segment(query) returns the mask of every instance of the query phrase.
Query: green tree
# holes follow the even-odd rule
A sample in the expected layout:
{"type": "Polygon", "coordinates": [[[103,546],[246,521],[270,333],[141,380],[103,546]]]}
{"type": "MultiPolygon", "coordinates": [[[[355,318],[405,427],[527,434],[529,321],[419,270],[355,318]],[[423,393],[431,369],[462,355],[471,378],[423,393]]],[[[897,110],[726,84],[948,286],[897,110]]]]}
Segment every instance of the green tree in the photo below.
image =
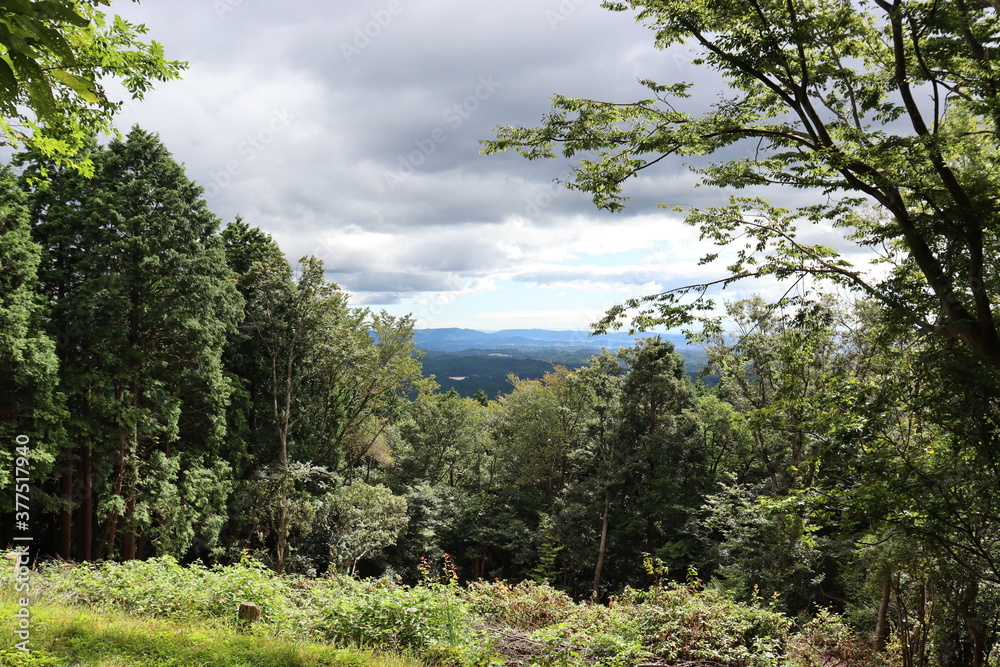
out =
{"type": "Polygon", "coordinates": [[[545,375],[541,380],[524,380],[511,376],[513,390],[498,400],[498,409],[492,424],[499,452],[498,477],[506,483],[522,487],[526,491],[530,490],[547,509],[551,507],[569,479],[572,465],[570,454],[582,446],[587,437],[588,396],[585,388],[566,367],[557,367],[554,371],[545,375]]]}
{"type": "Polygon", "coordinates": [[[709,360],[720,376],[718,395],[729,402],[736,422],[750,436],[740,452],[742,460],[732,457],[720,473],[721,490],[708,501],[708,523],[719,531],[721,559],[719,574],[729,589],[747,599],[755,588],[764,596],[776,595],[785,609],[797,613],[836,598],[840,583],[837,562],[847,552],[858,528],[825,513],[824,496],[841,484],[852,486],[859,482],[850,469],[857,438],[843,443],[836,434],[849,434],[854,416],[842,403],[852,384],[856,387],[864,373],[867,350],[851,349],[843,340],[843,325],[851,317],[830,299],[796,309],[772,307],[757,297],[727,304],[727,319],[735,324],[733,333],[707,333],[702,337],[709,345],[709,360]]]}
{"type": "Polygon", "coordinates": [[[494,530],[502,530],[500,523],[505,519],[496,517],[498,505],[516,495],[495,481],[497,451],[489,426],[491,408],[474,398],[463,398],[454,390],[439,394],[436,382],[428,381],[422,384],[404,419],[397,422],[391,431],[388,443],[394,459],[392,466],[386,470],[386,479],[395,492],[405,494],[410,518],[406,537],[387,554],[394,570],[407,573],[414,581],[421,577],[416,567],[420,557],[437,560],[445,553],[453,555],[457,564],[471,578],[485,578],[491,559],[500,560],[494,530]]]}
{"type": "MultiPolygon", "coordinates": [[[[932,665],[984,665],[1000,634],[998,615],[1000,583],[996,553],[1000,544],[1000,507],[996,461],[996,420],[986,407],[996,394],[977,359],[959,349],[944,357],[936,346],[911,336],[900,339],[887,353],[869,363],[874,373],[850,386],[854,422],[837,435],[852,446],[852,464],[830,496],[864,518],[870,532],[858,539],[859,570],[867,571],[866,592],[878,602],[877,636],[884,639],[894,627],[901,648],[917,664],[924,655],[932,665]]],[[[851,347],[870,345],[884,327],[852,337],[851,347]]]]}
{"type": "Polygon", "coordinates": [[[274,399],[271,389],[272,373],[268,358],[262,351],[269,349],[268,336],[280,333],[274,326],[274,319],[284,316],[280,309],[290,302],[295,287],[291,268],[277,244],[270,236],[238,218],[223,229],[222,238],[228,265],[236,276],[236,286],[243,298],[243,310],[238,328],[231,333],[224,351],[223,362],[232,391],[227,413],[227,450],[241,480],[246,481],[252,478],[258,467],[268,465],[275,460],[273,453],[277,435],[273,411],[274,399]]]}
{"type": "Polygon", "coordinates": [[[721,490],[707,499],[705,524],[717,532],[720,584],[740,596],[774,595],[788,611],[808,612],[812,605],[841,605],[884,649],[892,632],[907,664],[980,665],[996,639],[996,553],[1000,504],[993,465],[986,463],[997,430],[985,406],[992,394],[988,371],[966,350],[959,348],[944,356],[929,338],[884,323],[878,305],[862,302],[847,305],[830,299],[781,310],[754,299],[730,305],[729,314],[739,327],[735,334],[711,334],[710,361],[720,372],[719,396],[730,401],[740,427],[750,433],[749,446],[721,470],[721,490]]]}
{"type": "MultiPolygon", "coordinates": [[[[61,408],[61,396],[57,390],[58,364],[54,342],[44,331],[44,303],[38,296],[38,270],[42,249],[31,239],[29,213],[25,197],[10,171],[3,167],[0,171],[0,331],[4,332],[0,338],[0,435],[3,445],[0,455],[0,489],[11,490],[14,483],[14,449],[19,435],[28,437],[31,452],[32,478],[42,478],[50,469],[60,442],[59,425],[65,416],[61,408]]],[[[13,509],[13,492],[9,491],[4,502],[4,510],[13,509]]]]}
{"type": "Polygon", "coordinates": [[[577,375],[592,393],[592,409],[586,413],[589,436],[585,445],[576,454],[575,459],[591,466],[596,479],[587,480],[586,475],[566,494],[569,499],[595,482],[599,485],[598,494],[603,496],[600,519],[600,533],[593,577],[592,595],[595,599],[600,595],[611,520],[613,486],[620,481],[622,476],[621,463],[625,424],[622,401],[622,376],[624,371],[620,359],[605,350],[601,355],[595,356],[577,375]]]}
{"type": "Polygon", "coordinates": [[[614,580],[635,585],[642,581],[638,578],[643,552],[660,559],[679,576],[701,561],[700,546],[694,538],[695,515],[704,495],[713,488],[708,453],[705,449],[692,386],[684,370],[683,361],[670,342],[653,337],[641,340],[636,346],[620,351],[627,369],[622,386],[622,428],[619,466],[611,491],[616,510],[613,518],[614,580]]]}
{"type": "Polygon", "coordinates": [[[134,100],[140,100],[154,82],[176,79],[187,64],[167,60],[159,43],[140,41],[147,30],[143,25],[131,24],[118,16],[108,17],[100,7],[110,5],[110,0],[7,0],[0,7],[0,129],[6,143],[34,148],[58,164],[77,166],[88,174],[92,172],[90,157],[80,152],[94,133],[116,134],[112,121],[123,105],[109,98],[104,88],[109,79],[119,80],[134,100]]]}
{"type": "MultiPolygon", "coordinates": [[[[350,478],[365,462],[388,463],[390,455],[385,445],[385,430],[404,405],[403,392],[420,377],[419,361],[413,357],[412,320],[349,307],[347,294],[326,280],[322,261],[312,257],[302,257],[294,277],[282,253],[269,240],[238,222],[225,234],[231,260],[239,272],[238,282],[246,297],[246,308],[240,333],[234,339],[231,359],[243,390],[241,414],[232,414],[237,421],[251,418],[258,426],[250,436],[253,449],[247,453],[246,483],[271,488],[268,499],[273,515],[274,568],[283,572],[289,560],[289,535],[306,533],[311,516],[309,487],[324,490],[336,472],[350,478]],[[273,438],[269,445],[259,437],[262,432],[273,438]]],[[[252,488],[246,488],[245,499],[257,498],[252,488]]]]}
{"type": "MultiPolygon", "coordinates": [[[[209,211],[198,186],[190,181],[157,137],[135,127],[126,139],[93,150],[94,178],[86,179],[73,170],[54,168],[51,181],[38,185],[32,197],[33,229],[44,251],[40,282],[49,303],[50,334],[60,341],[61,377],[73,418],[68,426],[75,449],[64,451],[64,476],[78,467],[81,478],[80,557],[89,557],[92,498],[98,497],[97,512],[104,521],[103,543],[108,557],[135,558],[149,542],[158,551],[179,547],[176,539],[160,540],[165,535],[189,534],[193,526],[212,524],[205,518],[219,513],[224,480],[218,494],[187,493],[182,489],[202,475],[227,476],[221,445],[225,430],[224,411],[229,392],[220,361],[226,334],[235,326],[241,300],[227,269],[216,217],[209,211]],[[163,491],[152,492],[153,480],[177,479],[179,501],[195,503],[185,511],[158,515],[152,510],[163,491]],[[185,473],[177,477],[169,471],[179,456],[185,473]],[[164,521],[185,519],[190,525],[164,528],[164,521]]],[[[35,175],[47,165],[44,161],[31,164],[25,175],[35,175]]],[[[211,545],[213,529],[200,537],[211,545]]]]}
{"type": "MultiPolygon", "coordinates": [[[[462,550],[450,549],[450,553],[471,553],[474,558],[473,576],[528,576],[538,563],[539,555],[575,539],[575,545],[587,549],[589,542],[570,532],[581,523],[548,519],[559,514],[563,496],[574,475],[574,455],[587,441],[591,399],[588,387],[566,368],[558,366],[540,380],[524,380],[511,376],[512,391],[488,405],[487,416],[491,436],[485,458],[484,485],[467,504],[464,533],[468,539],[462,550]]],[[[575,552],[560,555],[560,583],[573,588],[578,568],[575,552]]],[[[588,526],[588,535],[594,532],[594,526],[588,526]]]]}
{"type": "Polygon", "coordinates": [[[488,445],[488,433],[484,407],[477,399],[461,398],[454,389],[445,394],[420,392],[410,408],[408,420],[398,424],[400,447],[394,452],[395,458],[391,476],[410,485],[425,483],[435,487],[440,484],[471,489],[481,488],[486,480],[486,452],[488,445]]]}
{"type": "Polygon", "coordinates": [[[398,538],[405,533],[407,522],[407,503],[404,497],[394,495],[387,487],[357,482],[339,489],[328,497],[332,513],[329,523],[329,544],[331,559],[335,566],[353,576],[360,560],[383,548],[395,544],[398,538]]]}
{"type": "Polygon", "coordinates": [[[731,189],[774,185],[815,191],[815,203],[789,211],[752,197],[734,197],[729,205],[692,211],[687,218],[707,238],[735,252],[726,278],[632,301],[610,311],[601,325],[610,327],[636,307],[635,326],[684,323],[697,311],[714,306],[704,292],[711,286],[751,277],[817,276],[862,292],[900,323],[959,342],[989,368],[1000,369],[1000,346],[994,300],[997,289],[997,154],[1000,119],[997,83],[991,53],[999,33],[995,7],[985,2],[918,0],[873,0],[857,3],[834,0],[757,0],[750,2],[703,0],[633,0],[603,3],[611,11],[634,9],[655,34],[656,47],[666,50],[693,45],[692,65],[720,73],[727,88],[707,112],[686,112],[687,100],[717,79],[706,75],[699,83],[643,81],[652,97],[626,104],[555,96],[552,111],[539,128],[500,127],[485,152],[514,148],[530,159],[561,155],[581,158],[568,187],[592,193],[598,208],[621,210],[624,181],[673,157],[716,155],[720,160],[695,167],[703,183],[731,189]],[[877,271],[829,247],[801,242],[796,233],[803,223],[833,224],[861,249],[883,256],[889,267],[877,271]],[[865,201],[876,206],[870,214],[861,211],[865,201]]]}
{"type": "Polygon", "coordinates": [[[386,428],[404,416],[407,407],[406,394],[416,389],[422,377],[422,369],[413,341],[414,320],[409,316],[394,317],[382,312],[373,314],[366,309],[355,309],[356,317],[352,326],[331,342],[332,346],[323,374],[328,399],[323,415],[326,422],[338,425],[328,447],[338,448],[345,455],[340,469],[348,475],[363,466],[369,471],[374,464],[389,464],[391,456],[386,443],[386,428]]]}
{"type": "MultiPolygon", "coordinates": [[[[276,540],[274,566],[279,573],[284,571],[287,558],[287,541],[290,530],[290,498],[293,494],[292,464],[297,460],[294,449],[296,431],[319,413],[329,397],[316,387],[321,382],[323,365],[337,362],[326,353],[344,331],[344,320],[353,317],[347,306],[347,297],[336,285],[325,281],[322,262],[312,257],[302,258],[300,274],[293,284],[288,284],[288,265],[283,256],[267,253],[263,260],[253,262],[248,271],[250,280],[257,288],[257,298],[245,321],[255,333],[258,352],[264,360],[271,413],[269,429],[275,434],[273,456],[261,456],[267,465],[276,465],[277,479],[275,517],[276,540]]],[[[331,462],[330,457],[339,453],[334,449],[316,463],[322,466],[331,462]]],[[[317,433],[326,440],[330,440],[330,433],[317,433]]]]}

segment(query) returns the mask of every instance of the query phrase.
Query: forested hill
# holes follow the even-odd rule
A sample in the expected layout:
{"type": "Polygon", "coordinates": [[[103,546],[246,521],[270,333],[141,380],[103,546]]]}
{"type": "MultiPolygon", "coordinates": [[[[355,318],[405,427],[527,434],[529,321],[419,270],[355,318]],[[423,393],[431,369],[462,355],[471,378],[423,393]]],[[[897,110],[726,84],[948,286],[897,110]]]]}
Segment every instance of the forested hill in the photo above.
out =
{"type": "Polygon", "coordinates": [[[414,330],[414,344],[423,354],[422,363],[425,375],[433,375],[443,391],[454,389],[464,397],[471,397],[482,391],[490,398],[512,390],[507,377],[512,374],[523,379],[540,379],[557,364],[574,370],[584,366],[590,358],[605,349],[613,351],[634,345],[637,339],[658,336],[672,343],[685,362],[685,370],[694,381],[707,361],[704,351],[699,347],[688,345],[684,335],[677,333],[643,333],[635,336],[620,332],[595,336],[586,331],[563,331],[539,329],[515,329],[489,332],[460,328],[439,328],[414,330]]]}
{"type": "Polygon", "coordinates": [[[602,348],[615,349],[632,345],[635,339],[657,335],[679,347],[686,345],[685,337],[681,334],[673,333],[645,333],[634,336],[619,332],[594,336],[588,331],[562,331],[539,329],[519,329],[503,330],[490,333],[470,329],[456,328],[440,328],[436,329],[417,329],[414,333],[414,342],[417,348],[426,351],[458,351],[472,348],[481,349],[510,347],[521,349],[535,347],[589,347],[598,351],[602,348]]]}

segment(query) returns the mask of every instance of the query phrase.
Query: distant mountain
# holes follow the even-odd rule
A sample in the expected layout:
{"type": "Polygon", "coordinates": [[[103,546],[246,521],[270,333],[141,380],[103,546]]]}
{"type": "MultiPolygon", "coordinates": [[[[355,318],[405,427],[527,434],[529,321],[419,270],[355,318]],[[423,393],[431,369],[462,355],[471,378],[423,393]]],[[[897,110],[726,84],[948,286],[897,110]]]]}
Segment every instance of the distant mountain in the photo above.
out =
{"type": "Polygon", "coordinates": [[[683,335],[669,333],[663,334],[647,333],[634,336],[622,332],[618,332],[592,337],[588,331],[562,331],[535,329],[513,329],[488,333],[475,330],[458,328],[441,328],[415,330],[414,341],[418,349],[426,351],[458,351],[472,349],[488,349],[546,347],[579,347],[594,348],[597,352],[603,347],[610,349],[616,349],[633,345],[636,338],[658,335],[672,342],[679,348],[687,344],[683,335]]]}
{"type": "Polygon", "coordinates": [[[694,379],[706,361],[702,348],[688,345],[682,334],[642,334],[635,336],[619,332],[591,337],[587,331],[560,331],[536,329],[506,330],[489,333],[469,329],[447,328],[415,330],[414,340],[417,348],[425,353],[422,362],[425,374],[435,376],[443,391],[454,389],[469,398],[481,389],[491,398],[512,390],[506,376],[513,374],[523,379],[539,379],[557,364],[574,369],[584,365],[604,348],[614,351],[634,345],[636,338],[658,335],[674,344],[679,354],[684,358],[688,374],[694,379]]]}

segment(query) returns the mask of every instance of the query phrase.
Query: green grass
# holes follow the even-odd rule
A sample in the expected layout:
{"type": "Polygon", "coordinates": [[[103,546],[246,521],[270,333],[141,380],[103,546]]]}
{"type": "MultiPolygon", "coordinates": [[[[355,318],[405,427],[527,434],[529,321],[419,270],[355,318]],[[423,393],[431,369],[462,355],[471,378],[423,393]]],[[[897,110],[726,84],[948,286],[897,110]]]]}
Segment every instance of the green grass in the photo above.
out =
{"type": "Polygon", "coordinates": [[[534,583],[476,582],[461,587],[453,573],[433,577],[429,568],[421,585],[405,586],[388,579],[357,580],[342,575],[313,579],[277,575],[254,561],[215,567],[183,566],[168,557],[141,562],[85,564],[47,563],[31,574],[31,655],[16,649],[13,570],[0,570],[0,667],[327,667],[491,667],[507,665],[626,667],[644,662],[687,661],[753,667],[809,667],[843,655],[864,656],[851,664],[885,667],[896,664],[830,614],[796,632],[791,619],[757,602],[739,603],[697,582],[657,584],[643,590],[626,589],[607,605],[576,601],[548,585],[534,583]],[[261,621],[243,629],[235,617],[239,602],[251,601],[262,607],[261,621]]]}
{"type": "MultiPolygon", "coordinates": [[[[211,623],[141,618],[114,611],[99,612],[72,606],[46,603],[32,606],[30,654],[13,647],[14,640],[8,639],[0,647],[0,666],[16,667],[418,667],[419,661],[397,656],[379,655],[355,649],[338,649],[326,645],[244,634],[235,629],[211,623]]],[[[13,638],[15,605],[9,600],[0,600],[0,633],[6,638],[13,638]]]]}

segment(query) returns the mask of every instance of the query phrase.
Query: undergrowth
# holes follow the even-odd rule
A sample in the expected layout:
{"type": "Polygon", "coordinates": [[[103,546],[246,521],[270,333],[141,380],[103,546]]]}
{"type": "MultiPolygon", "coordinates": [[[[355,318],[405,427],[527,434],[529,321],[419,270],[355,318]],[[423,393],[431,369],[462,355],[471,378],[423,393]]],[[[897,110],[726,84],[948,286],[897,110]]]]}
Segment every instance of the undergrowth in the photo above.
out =
{"type": "MultiPolygon", "coordinates": [[[[227,654],[239,656],[242,641],[322,642],[325,646],[366,650],[407,657],[431,665],[468,667],[498,664],[552,666],[584,664],[617,667],[654,662],[665,664],[683,662],[742,667],[800,667],[824,664],[827,658],[850,659],[837,664],[882,665],[879,657],[830,614],[794,635],[792,620],[762,604],[740,604],[694,581],[685,584],[660,583],[643,590],[628,589],[605,605],[575,601],[548,585],[535,583],[474,582],[462,587],[446,561],[443,575],[433,576],[424,564],[424,582],[411,588],[388,579],[357,580],[342,575],[313,579],[277,575],[253,561],[223,567],[183,566],[171,558],[144,561],[74,565],[53,562],[32,573],[32,604],[62,609],[79,608],[83,626],[62,618],[46,646],[32,657],[36,662],[2,662],[10,656],[0,653],[0,664],[47,666],[76,663],[47,662],[49,654],[62,656],[97,636],[113,644],[148,647],[141,650],[153,654],[167,646],[160,662],[80,663],[116,667],[139,665],[235,665],[244,663],[173,657],[177,651],[207,651],[198,638],[218,632],[231,646],[227,654]],[[128,625],[123,614],[141,624],[160,618],[175,623],[174,629],[126,640],[128,625]],[[262,607],[261,621],[245,628],[235,617],[239,603],[252,602],[262,607]],[[97,632],[95,616],[86,608],[120,619],[97,632]]],[[[356,659],[337,654],[335,662],[253,662],[260,665],[337,664],[356,659]]],[[[1,595],[9,598],[13,583],[8,572],[0,576],[1,595]]]]}
{"type": "MultiPolygon", "coordinates": [[[[416,660],[387,655],[378,655],[320,644],[249,635],[205,621],[152,619],[109,609],[100,611],[48,602],[32,606],[29,653],[10,645],[0,647],[0,665],[7,667],[382,667],[420,667],[416,660]]],[[[11,601],[0,602],[0,631],[6,631],[16,609],[11,601]]]]}

